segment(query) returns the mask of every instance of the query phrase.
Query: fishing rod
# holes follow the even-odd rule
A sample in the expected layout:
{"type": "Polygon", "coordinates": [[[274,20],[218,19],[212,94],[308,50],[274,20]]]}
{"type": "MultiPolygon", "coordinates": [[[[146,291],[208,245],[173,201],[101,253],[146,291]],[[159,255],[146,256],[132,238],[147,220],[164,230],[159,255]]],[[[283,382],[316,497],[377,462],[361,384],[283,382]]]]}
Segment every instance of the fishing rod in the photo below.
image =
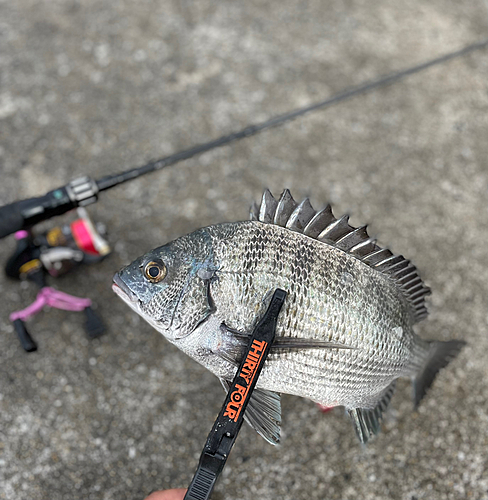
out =
{"type": "Polygon", "coordinates": [[[390,75],[346,90],[329,98],[305,107],[299,108],[257,124],[251,125],[239,131],[176,153],[158,160],[152,161],[144,165],[116,174],[106,176],[96,181],[86,176],[74,180],[66,185],[50,191],[43,196],[15,202],[0,208],[0,239],[17,231],[31,227],[35,224],[66,212],[74,208],[88,205],[97,201],[99,193],[141,176],[164,168],[203,153],[241,139],[255,135],[263,131],[283,124],[313,111],[325,108],[356,96],[394,83],[406,77],[488,46],[488,39],[471,45],[464,48],[390,75]]]}
{"type": "Polygon", "coordinates": [[[84,207],[96,202],[100,193],[147,174],[170,166],[208,151],[257,134],[265,130],[282,125],[308,113],[334,105],[356,96],[394,83],[406,77],[488,46],[488,38],[453,52],[373,81],[345,90],[329,98],[301,108],[296,109],[221,137],[117,174],[109,175],[97,180],[84,175],[41,196],[19,201],[0,207],[0,239],[14,233],[17,241],[17,247],[6,263],[5,270],[7,276],[16,279],[27,279],[37,284],[40,289],[35,301],[25,309],[12,313],[10,317],[24,350],[31,352],[38,348],[25,326],[25,321],[41,311],[45,305],[71,311],[84,311],[86,317],[85,328],[90,338],[102,335],[105,329],[102,322],[93,309],[91,300],[66,294],[47,286],[46,276],[56,277],[69,271],[78,265],[98,262],[110,254],[110,246],[104,238],[105,231],[102,225],[93,223],[84,207]],[[31,230],[36,224],[74,209],[78,209],[78,218],[72,222],[37,235],[31,230]]]}

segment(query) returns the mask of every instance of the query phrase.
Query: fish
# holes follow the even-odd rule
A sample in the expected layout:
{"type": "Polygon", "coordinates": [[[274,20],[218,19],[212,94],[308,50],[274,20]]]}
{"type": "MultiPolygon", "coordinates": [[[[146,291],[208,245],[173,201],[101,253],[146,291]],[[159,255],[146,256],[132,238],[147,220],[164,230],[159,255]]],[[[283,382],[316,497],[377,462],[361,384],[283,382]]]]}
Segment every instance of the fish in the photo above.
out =
{"type": "Polygon", "coordinates": [[[173,344],[218,377],[227,392],[246,349],[253,329],[266,309],[275,289],[280,288],[288,293],[277,323],[275,339],[245,414],[246,421],[271,444],[280,443],[281,393],[289,394],[309,399],[324,407],[343,406],[350,417],[360,441],[365,443],[378,432],[399,377],[412,379],[415,408],[420,403],[439,371],[458,355],[465,344],[463,340],[423,340],[414,331],[414,325],[428,316],[425,297],[431,293],[413,264],[401,255],[396,255],[367,234],[367,226],[352,227],[346,214],[336,219],[329,204],[319,211],[315,210],[307,197],[299,204],[287,188],[277,199],[266,189],[259,205],[252,205],[249,220],[211,225],[180,237],[147,253],[116,273],[113,280],[113,290],[136,312],[173,344]]]}

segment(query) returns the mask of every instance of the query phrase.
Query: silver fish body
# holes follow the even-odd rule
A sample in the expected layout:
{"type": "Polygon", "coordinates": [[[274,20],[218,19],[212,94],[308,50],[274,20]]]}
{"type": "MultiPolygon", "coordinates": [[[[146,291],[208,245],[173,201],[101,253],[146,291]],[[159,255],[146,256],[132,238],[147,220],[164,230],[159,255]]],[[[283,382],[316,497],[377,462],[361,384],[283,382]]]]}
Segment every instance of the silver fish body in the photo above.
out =
{"type": "MultiPolygon", "coordinates": [[[[230,329],[242,332],[251,332],[256,321],[265,310],[267,303],[263,298],[268,297],[278,287],[287,291],[288,297],[278,322],[276,335],[281,338],[315,339],[345,345],[344,349],[301,349],[271,353],[258,383],[261,387],[277,392],[284,392],[306,397],[327,406],[341,405],[354,407],[367,405],[397,377],[414,374],[425,357],[429,346],[413,333],[411,319],[403,297],[393,282],[385,276],[338,249],[284,228],[255,221],[218,225],[205,230],[211,240],[217,269],[210,283],[210,294],[215,305],[216,324],[225,323],[230,329]]],[[[219,332],[207,332],[206,335],[219,337],[219,349],[232,351],[232,339],[227,339],[219,332]]],[[[231,372],[216,373],[219,377],[231,378],[234,367],[231,372]]],[[[221,366],[206,365],[214,373],[221,366]]]]}
{"type": "MultiPolygon", "coordinates": [[[[255,428],[271,442],[277,442],[276,429],[267,433],[259,413],[274,405],[267,396],[282,393],[305,397],[326,406],[344,405],[350,412],[361,440],[365,441],[378,430],[378,422],[391,397],[396,378],[405,377],[418,378],[419,401],[435,375],[462,348],[462,342],[434,343],[420,339],[413,331],[413,324],[424,316],[423,298],[428,291],[409,262],[390,254],[385,257],[413,280],[410,289],[404,287],[392,269],[385,273],[381,259],[376,266],[365,261],[384,251],[367,238],[367,232],[353,240],[355,228],[340,237],[334,235],[331,226],[341,224],[340,219],[322,220],[319,228],[326,227],[320,232],[309,225],[312,217],[319,219],[322,215],[310,212],[307,204],[297,205],[286,190],[281,197],[282,205],[270,203],[266,193],[257,220],[220,224],[201,229],[150,252],[116,275],[114,290],[169,340],[220,378],[225,383],[233,378],[247,337],[266,308],[275,288],[283,288],[288,294],[277,324],[277,341],[257,382],[265,398],[264,406],[256,409],[255,428]],[[150,282],[144,274],[149,262],[160,262],[167,274],[158,282],[150,282]],[[362,245],[370,248],[362,256],[349,251],[362,245]],[[353,247],[341,245],[348,236],[353,247]]],[[[279,421],[276,408],[271,422],[279,421]]]]}

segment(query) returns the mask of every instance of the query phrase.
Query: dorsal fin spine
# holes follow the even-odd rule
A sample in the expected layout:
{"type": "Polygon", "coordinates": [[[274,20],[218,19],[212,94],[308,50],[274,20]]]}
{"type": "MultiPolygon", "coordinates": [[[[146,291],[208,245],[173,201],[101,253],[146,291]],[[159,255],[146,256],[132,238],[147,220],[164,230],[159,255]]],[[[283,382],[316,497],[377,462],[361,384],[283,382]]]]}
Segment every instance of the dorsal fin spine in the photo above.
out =
{"type": "Polygon", "coordinates": [[[372,267],[373,267],[378,263],[383,260],[389,255],[393,255],[391,251],[389,249],[385,248],[381,248],[380,250],[375,251],[371,254],[367,255],[363,257],[363,261],[368,265],[372,267]]]}
{"type": "Polygon", "coordinates": [[[387,274],[391,275],[393,274],[395,265],[399,260],[405,258],[402,256],[394,256],[391,258],[387,259],[387,260],[377,264],[374,267],[378,270],[387,274]]]}
{"type": "Polygon", "coordinates": [[[328,204],[325,208],[318,212],[310,221],[307,225],[304,230],[304,234],[308,236],[313,238],[317,238],[322,231],[329,225],[336,220],[332,212],[330,204],[328,204]]]}
{"type": "Polygon", "coordinates": [[[360,257],[364,257],[364,256],[368,255],[375,246],[376,240],[375,238],[368,238],[368,239],[364,241],[359,243],[353,247],[349,249],[350,254],[351,253],[356,254],[360,257]]]}
{"type": "Polygon", "coordinates": [[[387,267],[389,262],[396,256],[391,256],[393,257],[389,257],[373,265],[375,266],[372,266],[376,268],[383,267],[387,267]]]}
{"type": "Polygon", "coordinates": [[[412,297],[416,295],[415,294],[423,290],[424,288],[424,286],[421,280],[419,284],[415,284],[409,288],[410,293],[411,291],[412,297]]]}
{"type": "Polygon", "coordinates": [[[388,262],[380,264],[379,264],[375,267],[383,267],[385,271],[386,270],[392,272],[397,265],[402,262],[405,258],[401,255],[394,255],[392,258],[388,259],[388,262]]]}
{"type": "Polygon", "coordinates": [[[405,283],[409,282],[413,277],[418,276],[416,272],[414,271],[399,277],[397,276],[395,276],[398,281],[398,282],[405,283]]]}
{"type": "Polygon", "coordinates": [[[352,231],[353,228],[348,225],[349,215],[345,214],[345,215],[338,219],[327,227],[318,237],[319,240],[326,239],[336,242],[342,237],[352,231]]]}
{"type": "Polygon", "coordinates": [[[378,249],[373,252],[367,256],[370,257],[374,257],[384,252],[388,251],[390,250],[386,248],[382,248],[378,247],[378,249]]]}
{"type": "Polygon", "coordinates": [[[285,227],[294,231],[303,232],[304,229],[316,213],[311,204],[308,198],[305,198],[295,209],[291,215],[286,223],[285,227]]]}
{"type": "MultiPolygon", "coordinates": [[[[373,246],[376,242],[376,239],[374,238],[369,238],[365,240],[358,243],[353,247],[352,246],[351,251],[355,251],[358,249],[368,245],[373,244],[373,246]]],[[[371,252],[367,253],[370,254],[371,252]]]]}
{"type": "Polygon", "coordinates": [[[401,284],[405,289],[412,288],[415,286],[416,286],[419,284],[423,286],[423,285],[422,281],[420,277],[416,276],[417,277],[413,277],[410,281],[401,284]]]}
{"type": "Polygon", "coordinates": [[[396,279],[400,280],[412,274],[412,273],[416,273],[416,269],[414,265],[410,263],[408,263],[410,264],[406,267],[395,272],[394,275],[396,279]]]}
{"type": "Polygon", "coordinates": [[[410,261],[408,260],[400,260],[390,266],[389,265],[389,270],[395,273],[399,272],[405,269],[410,263],[410,261]]]}
{"type": "Polygon", "coordinates": [[[348,238],[356,234],[365,233],[366,233],[367,236],[367,232],[366,230],[367,226],[366,225],[355,228],[351,228],[352,230],[348,233],[337,240],[337,243],[339,243],[347,238],[348,238]]]}
{"type": "Polygon", "coordinates": [[[272,223],[274,219],[275,211],[276,213],[277,202],[267,188],[263,194],[263,195],[259,213],[259,220],[268,223],[272,223]]]}
{"type": "Polygon", "coordinates": [[[420,290],[411,294],[411,300],[422,297],[423,295],[427,295],[431,293],[431,292],[430,288],[426,287],[423,284],[420,290]]]}
{"type": "Polygon", "coordinates": [[[280,226],[284,227],[290,216],[296,208],[297,204],[293,198],[289,190],[285,189],[282,194],[278,202],[274,218],[274,223],[280,226]]]}

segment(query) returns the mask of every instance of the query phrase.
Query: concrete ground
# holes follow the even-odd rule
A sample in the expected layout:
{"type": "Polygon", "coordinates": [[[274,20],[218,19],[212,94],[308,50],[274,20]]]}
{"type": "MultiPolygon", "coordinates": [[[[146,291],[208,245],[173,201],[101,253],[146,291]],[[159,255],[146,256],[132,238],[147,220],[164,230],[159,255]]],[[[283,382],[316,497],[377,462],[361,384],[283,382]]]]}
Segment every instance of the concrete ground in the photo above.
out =
{"type": "MultiPolygon", "coordinates": [[[[93,217],[107,225],[115,252],[101,264],[82,269],[55,282],[59,289],[95,300],[109,330],[99,341],[86,339],[81,314],[50,310],[28,324],[40,347],[33,355],[22,352],[8,319],[9,312],[26,306],[35,296],[35,287],[0,278],[0,498],[20,500],[139,500],[154,489],[187,486],[224,394],[216,378],[172,346],[128,309],[110,290],[114,271],[149,249],[204,225],[247,218],[248,205],[268,186],[276,195],[288,186],[297,199],[309,195],[317,208],[331,200],[337,214],[351,212],[353,224],[368,222],[380,242],[413,260],[434,292],[428,300],[431,316],[417,328],[422,337],[438,339],[464,338],[469,343],[458,358],[442,372],[417,413],[412,411],[410,383],[401,381],[380,435],[363,448],[340,407],[324,416],[310,401],[284,396],[282,446],[272,447],[245,425],[212,498],[219,499],[488,499],[488,49],[484,49],[415,75],[397,83],[183,163],[101,195],[99,203],[89,209],[93,217]]],[[[219,136],[286,111],[325,98],[345,88],[453,51],[488,36],[488,7],[483,1],[306,1],[194,2],[184,1],[0,0],[0,203],[41,194],[85,173],[98,178],[219,136]]],[[[0,242],[3,261],[15,247],[12,236],[0,242]]]]}

